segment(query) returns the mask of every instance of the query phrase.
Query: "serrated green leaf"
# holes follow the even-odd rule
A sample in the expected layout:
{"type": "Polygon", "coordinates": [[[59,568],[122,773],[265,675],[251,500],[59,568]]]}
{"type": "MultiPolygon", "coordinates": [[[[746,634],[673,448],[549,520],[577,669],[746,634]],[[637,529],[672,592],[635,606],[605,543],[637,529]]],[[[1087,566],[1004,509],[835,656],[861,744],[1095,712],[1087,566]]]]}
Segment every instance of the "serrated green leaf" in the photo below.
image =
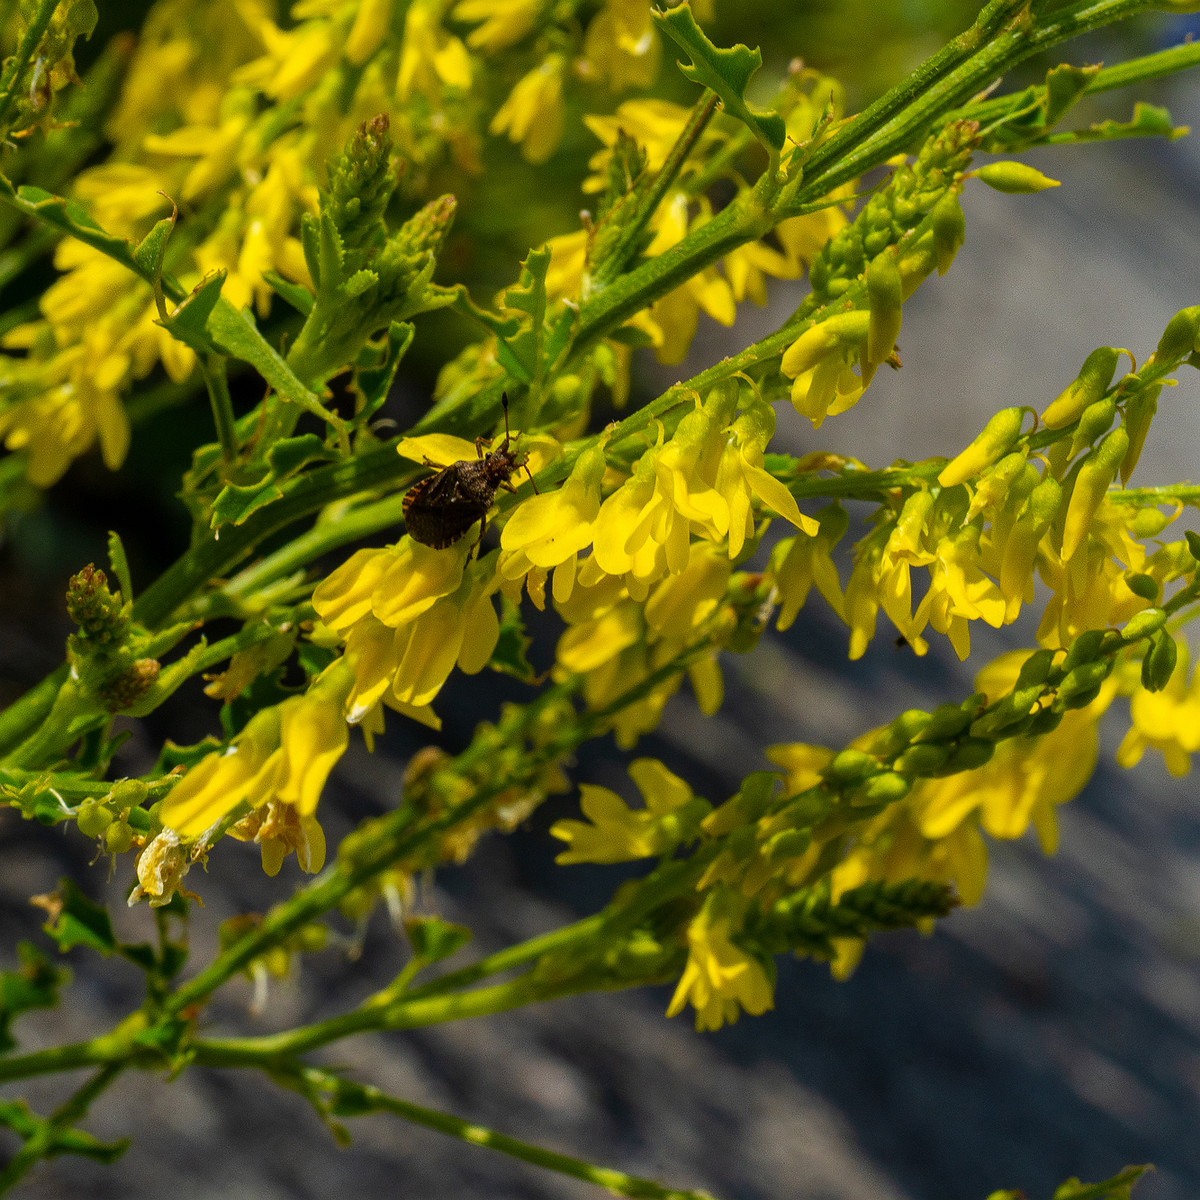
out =
{"type": "Polygon", "coordinates": [[[178,339],[202,355],[212,352],[213,346],[206,327],[209,319],[221,296],[221,291],[228,272],[222,269],[205,277],[181,303],[166,323],[166,328],[178,339]]]}
{"type": "Polygon", "coordinates": [[[263,280],[291,306],[306,317],[311,313],[314,303],[313,293],[303,285],[289,281],[273,270],[263,271],[263,280]]]}
{"type": "Polygon", "coordinates": [[[120,586],[123,599],[127,604],[133,600],[133,592],[130,572],[127,558],[121,538],[115,531],[109,531],[108,538],[108,555],[110,567],[120,586]]]}
{"type": "Polygon", "coordinates": [[[1053,127],[1082,96],[1089,84],[1100,71],[1099,65],[1079,67],[1068,64],[1062,64],[1049,70],[1046,76],[1044,110],[1044,123],[1047,128],[1053,127]]]}
{"type": "Polygon", "coordinates": [[[153,279],[161,275],[167,245],[176,222],[177,212],[173,212],[171,216],[158,221],[132,252],[134,260],[145,274],[153,279]]]}
{"type": "Polygon", "coordinates": [[[1095,1184],[1083,1184],[1076,1177],[1065,1182],[1055,1191],[1053,1200],[1130,1200],[1132,1185],[1144,1174],[1152,1168],[1149,1164],[1128,1166],[1111,1179],[1095,1184]]]}
{"type": "Polygon", "coordinates": [[[448,958],[468,943],[472,937],[472,931],[465,926],[445,921],[435,916],[411,918],[405,921],[405,927],[415,956],[427,963],[432,963],[448,958]]]}
{"type": "Polygon", "coordinates": [[[240,525],[256,511],[281,498],[283,494],[281,487],[272,478],[265,483],[244,485],[227,484],[218,494],[212,504],[209,527],[216,530],[228,525],[240,525]]]}
{"type": "Polygon", "coordinates": [[[526,653],[532,641],[526,634],[519,606],[502,594],[500,630],[496,646],[488,665],[492,670],[513,676],[525,682],[533,682],[538,675],[526,658],[526,653]]]}
{"type": "Polygon", "coordinates": [[[282,439],[274,444],[267,453],[267,460],[273,471],[274,479],[280,483],[310,461],[332,460],[337,457],[316,434],[310,433],[298,436],[282,439]]]}
{"type": "Polygon", "coordinates": [[[347,279],[342,286],[342,298],[347,299],[354,299],[378,284],[379,277],[374,271],[365,268],[356,272],[347,279]]]}
{"type": "Polygon", "coordinates": [[[57,893],[62,906],[56,917],[42,927],[57,944],[60,950],[64,952],[78,945],[86,946],[107,957],[117,946],[107,908],[90,901],[70,878],[63,878],[57,893]]]}
{"type": "Polygon", "coordinates": [[[360,423],[371,418],[385,402],[394,382],[398,366],[412,343],[415,331],[412,323],[392,321],[389,327],[383,363],[377,367],[360,368],[356,374],[356,383],[362,398],[362,406],[354,419],[360,423]]]}
{"type": "Polygon", "coordinates": [[[59,989],[69,984],[71,973],[68,968],[54,964],[29,941],[20,941],[17,946],[17,955],[21,965],[17,970],[0,973],[0,1055],[16,1045],[10,1031],[12,1022],[20,1013],[37,1008],[48,1008],[57,1005],[59,989]]]}
{"type": "Polygon", "coordinates": [[[509,372],[526,383],[530,383],[537,377],[544,330],[546,303],[545,279],[551,258],[551,251],[545,247],[531,251],[521,265],[521,274],[518,283],[504,292],[502,304],[505,308],[527,314],[529,321],[527,325],[523,322],[516,332],[499,340],[498,357],[509,372]]]}
{"type": "Polygon", "coordinates": [[[729,49],[720,49],[711,42],[696,23],[689,4],[683,3],[664,12],[652,12],[653,21],[690,57],[691,66],[679,65],[684,76],[716,92],[726,112],[745,123],[775,159],[784,144],[786,133],[785,119],[775,113],[752,110],[745,98],[745,91],[753,75],[762,64],[761,51],[739,44],[729,49]]]}

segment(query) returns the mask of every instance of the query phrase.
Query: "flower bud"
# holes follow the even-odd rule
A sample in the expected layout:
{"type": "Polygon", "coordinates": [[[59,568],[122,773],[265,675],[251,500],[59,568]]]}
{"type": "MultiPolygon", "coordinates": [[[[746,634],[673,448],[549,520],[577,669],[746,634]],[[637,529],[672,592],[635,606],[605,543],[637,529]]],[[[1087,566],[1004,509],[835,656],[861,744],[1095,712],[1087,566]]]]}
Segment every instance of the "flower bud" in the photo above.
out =
{"type": "Polygon", "coordinates": [[[1076,420],[1087,407],[1099,399],[1112,383],[1120,353],[1116,348],[1102,347],[1088,355],[1077,377],[1048,407],[1042,417],[1043,424],[1050,429],[1060,428],[1076,420]]]}
{"type": "Polygon", "coordinates": [[[121,854],[131,849],[133,838],[133,830],[126,821],[120,820],[111,823],[105,828],[104,835],[106,852],[114,854],[121,854]]]}
{"type": "Polygon", "coordinates": [[[1082,707],[1091,701],[1079,702],[1079,697],[1087,693],[1094,693],[1112,670],[1113,660],[1107,658],[1082,664],[1071,671],[1063,680],[1058,688],[1058,700],[1065,703],[1067,707],[1082,707]]]}
{"type": "Polygon", "coordinates": [[[1150,692],[1160,692],[1167,684],[1175,669],[1178,657],[1178,647],[1173,637],[1164,630],[1160,630],[1151,643],[1150,647],[1143,659],[1141,670],[1141,681],[1143,688],[1150,692]]]}
{"type": "Polygon", "coordinates": [[[811,844],[812,838],[811,833],[806,830],[788,829],[774,836],[766,843],[768,861],[775,862],[790,858],[796,858],[805,853],[811,844]]]}
{"type": "Polygon", "coordinates": [[[1144,573],[1136,573],[1131,575],[1127,575],[1125,579],[1126,586],[1136,595],[1153,603],[1157,603],[1159,592],[1159,585],[1157,580],[1151,575],[1144,573]]]}
{"type": "Polygon", "coordinates": [[[1053,665],[1054,651],[1047,649],[1042,649],[1030,654],[1022,665],[1015,685],[1014,690],[1022,690],[1026,688],[1038,686],[1045,682],[1053,665]]]}
{"type": "Polygon", "coordinates": [[[902,281],[894,255],[886,252],[876,257],[867,269],[866,282],[869,307],[869,326],[867,344],[867,361],[874,366],[886,361],[892,353],[901,328],[903,299],[902,281]]]}
{"type": "Polygon", "coordinates": [[[1081,415],[1071,443],[1070,456],[1073,457],[1085,448],[1091,446],[1097,438],[1110,429],[1116,413],[1116,397],[1109,396],[1090,404],[1081,415]]]}
{"type": "Polygon", "coordinates": [[[82,803],[77,810],[76,817],[77,825],[81,833],[90,838],[98,837],[111,825],[115,818],[113,814],[100,799],[89,798],[82,803]]]}
{"type": "Polygon", "coordinates": [[[947,746],[939,744],[924,743],[911,746],[896,759],[894,765],[896,771],[913,776],[929,776],[939,769],[947,760],[950,752],[947,746]]]}
{"type": "Polygon", "coordinates": [[[938,483],[943,487],[952,487],[977,474],[1005,455],[1020,435],[1024,412],[1021,407],[1015,406],[1002,410],[994,415],[974,441],[950,462],[938,476],[938,483]]]}
{"type": "Polygon", "coordinates": [[[1088,630],[1078,636],[1071,644],[1063,661],[1059,667],[1062,676],[1068,674],[1079,665],[1093,661],[1099,652],[1105,631],[1101,630],[1088,630]]]}
{"type": "Polygon", "coordinates": [[[939,771],[938,775],[947,775],[974,770],[986,764],[994,756],[995,744],[990,740],[972,737],[963,739],[952,749],[948,758],[939,771]]]}
{"type": "Polygon", "coordinates": [[[1163,385],[1155,384],[1139,390],[1129,397],[1125,405],[1124,423],[1129,433],[1129,445],[1120,467],[1122,485],[1126,484],[1138,462],[1152,421],[1157,411],[1157,400],[1163,385]]]}
{"type": "Polygon", "coordinates": [[[935,708],[928,723],[914,740],[921,742],[939,742],[955,738],[966,729],[972,720],[972,714],[965,711],[959,705],[948,702],[935,708]]]}
{"type": "Polygon", "coordinates": [[[975,170],[971,174],[995,190],[1006,193],[1032,193],[1051,188],[1060,186],[1060,181],[1053,180],[1028,164],[1010,160],[988,164],[975,170]]]}
{"type": "Polygon", "coordinates": [[[784,352],[781,362],[781,372],[789,377],[794,377],[816,366],[829,355],[843,346],[865,342],[868,336],[871,318],[869,312],[862,310],[838,314],[804,331],[794,343],[784,352]]]}
{"type": "Polygon", "coordinates": [[[1108,488],[1115,478],[1129,446],[1129,435],[1123,426],[1110,432],[1088,455],[1079,471],[1069,502],[1063,529],[1062,556],[1064,561],[1070,559],[1085,539],[1092,519],[1099,507],[1108,488]]]}
{"type": "Polygon", "coordinates": [[[912,786],[911,778],[893,771],[888,771],[876,775],[864,781],[851,798],[851,804],[856,805],[861,802],[865,804],[890,804],[903,799],[910,793],[912,786]]]}
{"type": "Polygon", "coordinates": [[[1063,716],[1063,712],[1050,708],[1046,708],[1034,715],[1025,731],[1026,736],[1031,737],[1040,736],[1054,731],[1060,724],[1063,716]]]}
{"type": "Polygon", "coordinates": [[[938,275],[945,275],[965,240],[965,217],[956,191],[949,191],[937,202],[931,213],[932,226],[937,260],[938,275]]]}
{"type": "Polygon", "coordinates": [[[1162,608],[1150,608],[1138,613],[1129,620],[1121,631],[1122,639],[1128,643],[1148,637],[1158,632],[1166,622],[1167,615],[1162,608]]]}
{"type": "Polygon", "coordinates": [[[1155,363],[1175,362],[1200,349],[1200,306],[1191,306],[1176,313],[1168,323],[1157,345],[1154,355],[1155,363]]]}
{"type": "Polygon", "coordinates": [[[878,760],[872,755],[858,749],[845,749],[838,753],[830,762],[824,772],[826,777],[839,783],[853,783],[862,779],[878,767],[878,760]]]}

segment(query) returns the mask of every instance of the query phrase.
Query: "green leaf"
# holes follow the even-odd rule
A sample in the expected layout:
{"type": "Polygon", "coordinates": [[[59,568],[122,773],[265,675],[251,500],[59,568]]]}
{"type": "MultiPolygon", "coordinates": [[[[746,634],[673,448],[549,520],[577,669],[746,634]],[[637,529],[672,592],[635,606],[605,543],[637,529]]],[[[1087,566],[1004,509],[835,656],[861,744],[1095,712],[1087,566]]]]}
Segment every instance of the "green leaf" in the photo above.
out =
{"type": "Polygon", "coordinates": [[[171,216],[158,221],[133,251],[133,257],[143,274],[155,280],[161,276],[167,245],[176,222],[177,212],[173,212],[171,216]]]}
{"type": "Polygon", "coordinates": [[[1066,1181],[1055,1191],[1053,1200],[1130,1200],[1132,1185],[1146,1172],[1152,1169],[1150,1164],[1129,1166],[1110,1179],[1096,1184],[1084,1184],[1075,1178],[1066,1181]]]}
{"type": "Polygon", "coordinates": [[[57,1004],[59,989],[67,985],[71,977],[70,969],[55,965],[30,942],[22,941],[17,944],[17,955],[21,965],[17,970],[0,973],[0,1055],[16,1045],[10,1031],[11,1021],[21,1013],[32,1009],[53,1007],[57,1004]]]}
{"type": "Polygon", "coordinates": [[[207,323],[221,296],[221,289],[228,273],[223,268],[205,277],[182,302],[166,323],[166,328],[178,339],[200,354],[207,354],[213,352],[213,345],[207,331],[207,323]]]}
{"type": "Polygon", "coordinates": [[[465,926],[445,921],[435,916],[409,918],[405,923],[405,928],[411,943],[414,955],[426,963],[433,963],[449,957],[468,943],[472,936],[471,930],[465,926]]]}
{"type": "Polygon", "coordinates": [[[57,895],[62,907],[55,917],[43,926],[44,930],[57,944],[60,950],[64,952],[78,945],[86,946],[106,956],[113,952],[117,945],[107,909],[90,901],[70,878],[61,880],[57,895]]]}
{"type": "Polygon", "coordinates": [[[546,307],[545,277],[551,260],[551,250],[544,247],[530,252],[522,263],[519,282],[504,292],[502,302],[505,308],[526,314],[530,319],[527,327],[524,322],[516,332],[507,336],[499,335],[498,358],[508,371],[523,382],[531,383],[538,377],[546,307]]]}
{"type": "Polygon", "coordinates": [[[359,368],[354,379],[362,398],[362,404],[355,418],[356,423],[361,423],[371,418],[385,402],[394,382],[398,366],[413,341],[415,330],[411,323],[392,321],[389,326],[383,363],[377,367],[359,368]]]}
{"type": "Polygon", "coordinates": [[[526,658],[526,653],[532,641],[526,634],[519,606],[502,594],[500,630],[496,646],[488,665],[492,670],[510,675],[530,684],[538,675],[526,658]]]}
{"type": "Polygon", "coordinates": [[[775,160],[784,143],[786,132],[785,120],[776,113],[752,109],[745,99],[745,91],[752,76],[762,64],[761,51],[739,44],[729,49],[720,49],[713,45],[696,23],[688,3],[683,3],[664,12],[653,12],[652,16],[657,26],[691,58],[691,66],[679,65],[684,76],[716,92],[726,112],[747,125],[775,160]]]}
{"type": "Polygon", "coordinates": [[[267,453],[267,460],[271,467],[277,480],[283,480],[296,472],[309,462],[321,460],[334,460],[336,456],[317,434],[310,433],[277,441],[267,453]]]}
{"type": "Polygon", "coordinates": [[[131,602],[133,598],[133,592],[130,572],[126,555],[121,538],[115,531],[109,531],[108,538],[108,555],[111,569],[120,586],[123,600],[127,603],[131,602]]]}
{"type": "Polygon", "coordinates": [[[210,753],[223,747],[223,743],[210,735],[194,745],[181,746],[168,739],[164,744],[153,770],[152,775],[159,776],[169,774],[176,766],[183,766],[190,769],[210,753]]]}
{"type": "Polygon", "coordinates": [[[263,278],[272,288],[279,295],[296,310],[306,317],[311,313],[314,305],[314,297],[312,292],[304,285],[291,282],[272,270],[263,271],[263,278]]]}
{"type": "Polygon", "coordinates": [[[267,482],[245,485],[228,484],[219,492],[212,505],[209,526],[215,530],[227,525],[241,525],[255,512],[283,496],[283,491],[277,482],[271,477],[267,482]]]}

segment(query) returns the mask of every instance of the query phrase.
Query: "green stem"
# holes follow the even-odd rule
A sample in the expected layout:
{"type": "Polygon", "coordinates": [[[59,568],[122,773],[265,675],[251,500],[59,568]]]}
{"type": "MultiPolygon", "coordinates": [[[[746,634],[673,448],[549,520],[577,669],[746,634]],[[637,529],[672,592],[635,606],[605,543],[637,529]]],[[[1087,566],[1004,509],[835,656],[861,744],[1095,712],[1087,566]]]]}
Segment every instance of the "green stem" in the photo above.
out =
{"type": "Polygon", "coordinates": [[[545,1169],[593,1184],[617,1195],[637,1200],[713,1200],[709,1194],[666,1187],[651,1180],[600,1166],[537,1146],[440,1112],[389,1095],[371,1086],[347,1084],[333,1073],[312,1068],[302,1068],[303,1079],[310,1089],[328,1091],[353,1103],[356,1111],[364,1109],[389,1112],[413,1123],[435,1130],[473,1145],[485,1147],[545,1169]]]}
{"type": "Polygon", "coordinates": [[[619,239],[611,252],[600,265],[592,280],[592,292],[597,293],[609,285],[624,269],[638,248],[646,226],[678,176],[688,156],[711,119],[718,101],[717,94],[707,87],[690,112],[686,124],[674,144],[656,178],[628,223],[623,225],[619,239]]]}
{"type": "Polygon", "coordinates": [[[85,1115],[92,1102],[115,1081],[124,1068],[124,1064],[116,1063],[102,1067],[40,1126],[0,1173],[0,1194],[10,1190],[41,1159],[54,1152],[60,1134],[85,1115]]]}
{"type": "Polygon", "coordinates": [[[208,392],[218,439],[222,450],[222,458],[227,466],[236,459],[238,449],[232,400],[228,385],[225,356],[213,353],[197,357],[208,392]]]}
{"type": "Polygon", "coordinates": [[[58,5],[60,0],[40,0],[34,12],[14,54],[0,76],[0,126],[2,126],[14,99],[20,78],[32,59],[58,5]]]}

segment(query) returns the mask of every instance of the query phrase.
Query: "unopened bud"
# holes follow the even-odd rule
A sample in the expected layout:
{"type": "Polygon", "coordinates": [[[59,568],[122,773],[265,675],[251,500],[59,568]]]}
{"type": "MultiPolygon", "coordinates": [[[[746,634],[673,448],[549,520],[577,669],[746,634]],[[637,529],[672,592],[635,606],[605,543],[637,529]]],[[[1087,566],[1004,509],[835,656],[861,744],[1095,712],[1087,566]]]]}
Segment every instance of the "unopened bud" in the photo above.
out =
{"type": "Polygon", "coordinates": [[[988,164],[974,170],[971,174],[995,190],[1006,193],[1035,193],[1046,189],[1060,186],[1060,182],[1052,179],[1027,164],[1011,160],[1007,160],[988,164]]]}
{"type": "Polygon", "coordinates": [[[1148,637],[1158,632],[1166,622],[1167,615],[1162,608],[1151,608],[1138,613],[1128,621],[1121,631],[1122,639],[1128,643],[1148,637]]]}
{"type": "Polygon", "coordinates": [[[113,823],[114,815],[101,800],[89,798],[79,806],[76,816],[76,823],[81,833],[90,838],[97,838],[113,823]]]}
{"type": "Polygon", "coordinates": [[[1178,647],[1173,637],[1164,630],[1160,630],[1153,640],[1142,662],[1141,681],[1143,688],[1150,692],[1160,692],[1168,683],[1175,669],[1178,658],[1178,647]]]}
{"type": "Polygon", "coordinates": [[[1116,348],[1102,347],[1088,355],[1077,377],[1048,407],[1042,417],[1043,424],[1050,429],[1060,428],[1076,420],[1087,407],[1099,399],[1112,383],[1120,353],[1116,348]]]}
{"type": "Polygon", "coordinates": [[[938,275],[945,275],[965,240],[965,217],[957,193],[950,190],[935,205],[931,213],[932,226],[937,260],[938,275]]]}

